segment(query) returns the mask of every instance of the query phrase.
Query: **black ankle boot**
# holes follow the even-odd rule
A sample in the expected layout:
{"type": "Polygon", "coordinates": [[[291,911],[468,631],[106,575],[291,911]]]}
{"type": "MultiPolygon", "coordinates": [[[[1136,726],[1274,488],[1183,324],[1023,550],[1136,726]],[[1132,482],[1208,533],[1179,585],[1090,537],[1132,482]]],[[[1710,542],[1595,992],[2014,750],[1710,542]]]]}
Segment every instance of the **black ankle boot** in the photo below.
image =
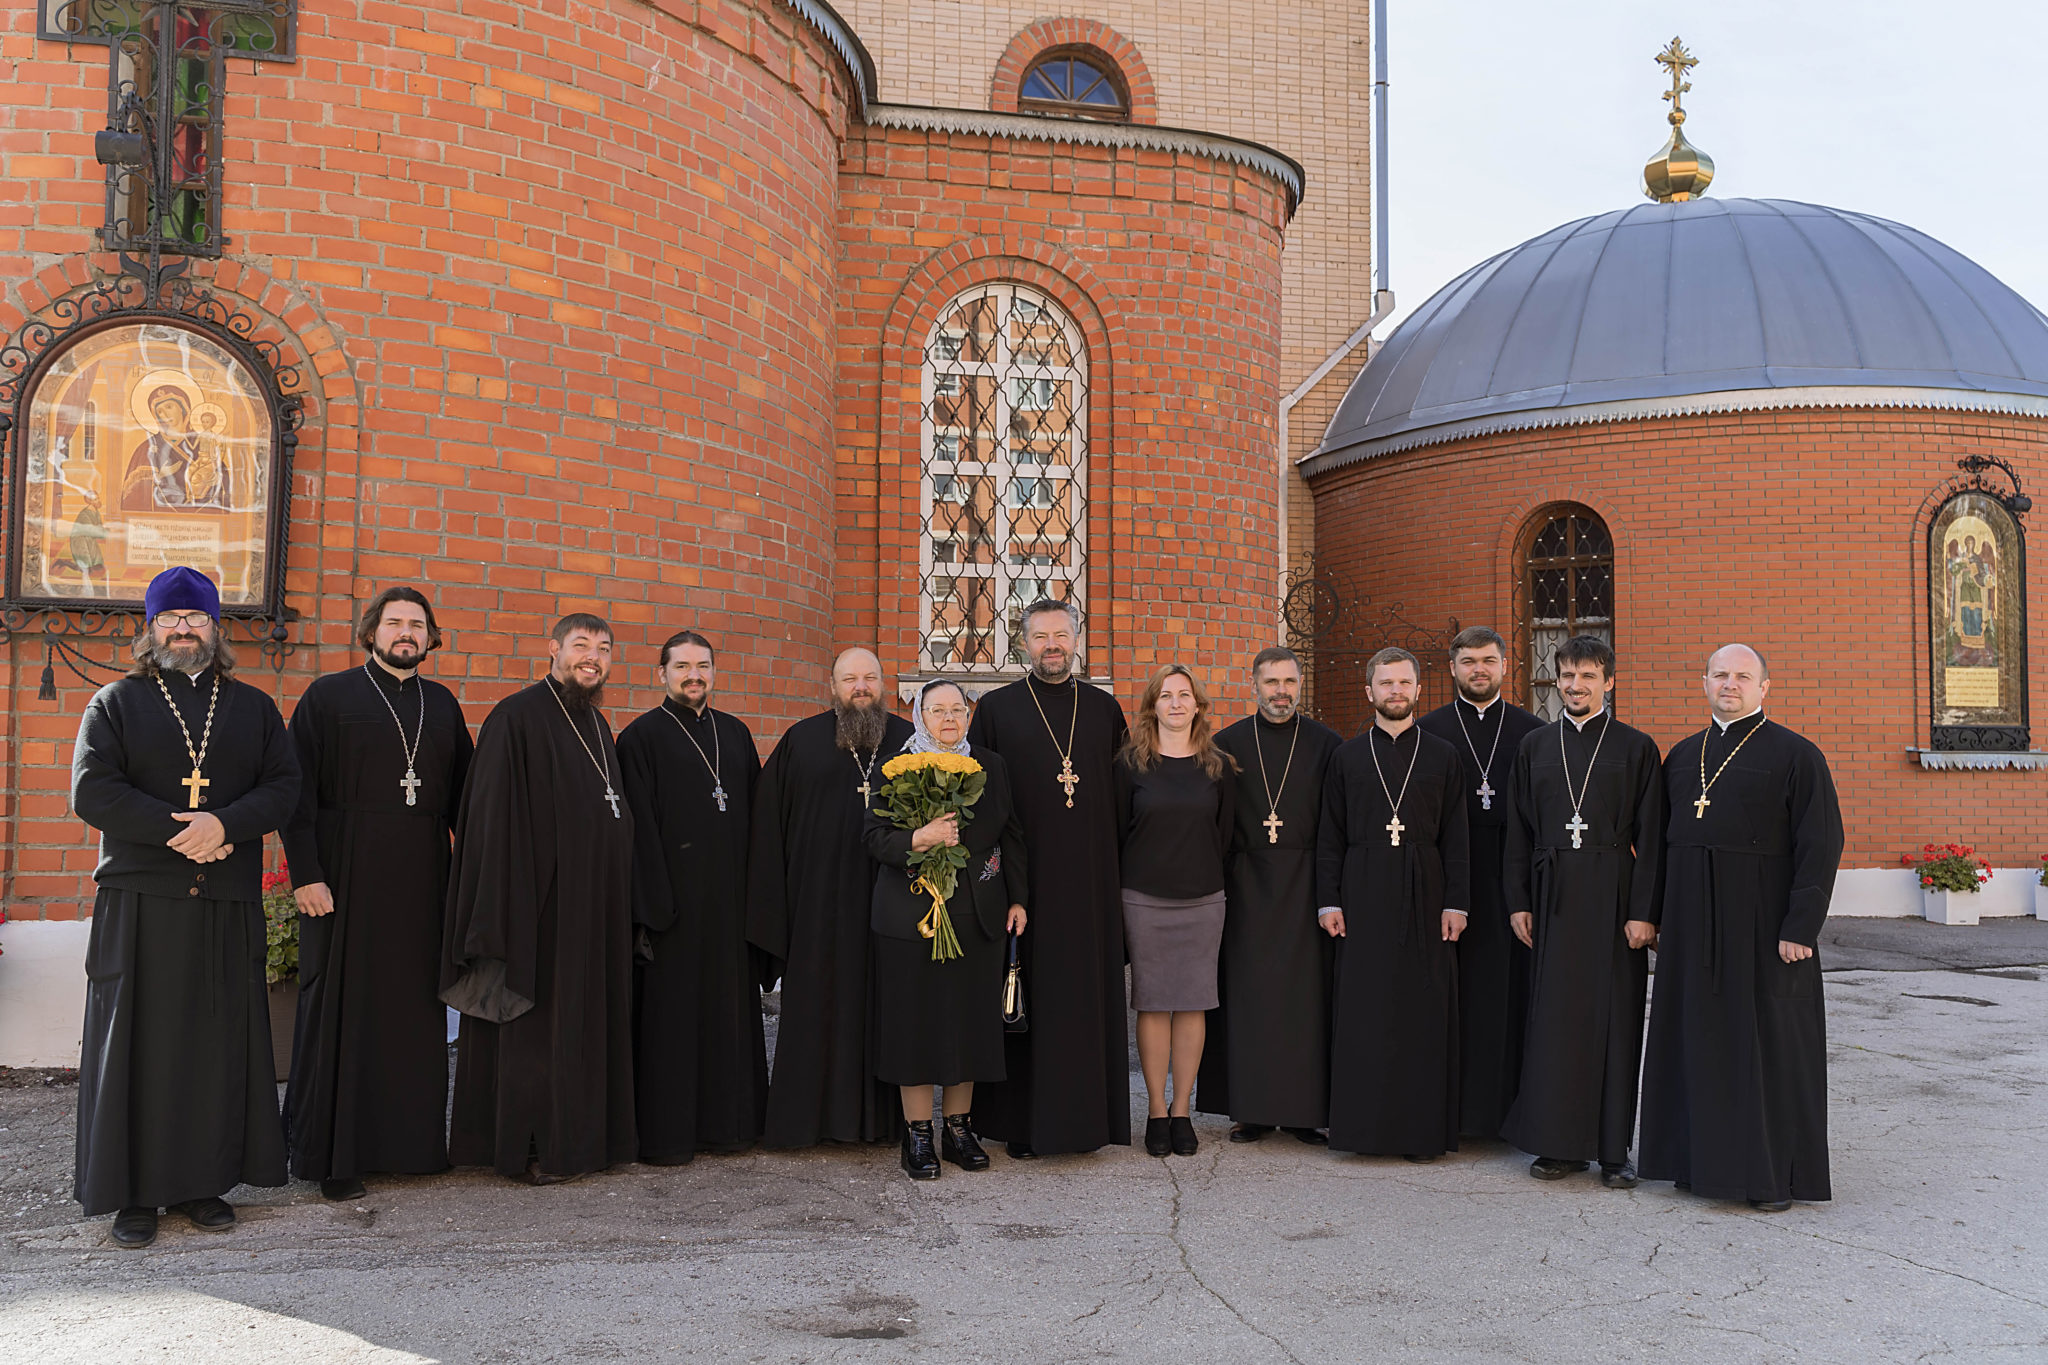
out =
{"type": "Polygon", "coordinates": [[[963,1114],[944,1116],[944,1129],[941,1139],[941,1152],[944,1159],[968,1171],[979,1171],[989,1169],[990,1159],[971,1130],[971,1115],[963,1114]]]}
{"type": "Polygon", "coordinates": [[[1177,1155],[1193,1155],[1198,1151],[1199,1142],[1189,1116],[1174,1116],[1169,1119],[1169,1139],[1172,1152],[1177,1155]]]}
{"type": "Polygon", "coordinates": [[[1171,1152],[1170,1123],[1168,1117],[1149,1117],[1147,1121],[1144,1144],[1148,1154],[1157,1157],[1165,1157],[1171,1152]]]}
{"type": "Polygon", "coordinates": [[[902,1144],[901,1164],[912,1180],[930,1180],[939,1178],[941,1170],[934,1144],[933,1123],[929,1120],[907,1121],[902,1144]]]}

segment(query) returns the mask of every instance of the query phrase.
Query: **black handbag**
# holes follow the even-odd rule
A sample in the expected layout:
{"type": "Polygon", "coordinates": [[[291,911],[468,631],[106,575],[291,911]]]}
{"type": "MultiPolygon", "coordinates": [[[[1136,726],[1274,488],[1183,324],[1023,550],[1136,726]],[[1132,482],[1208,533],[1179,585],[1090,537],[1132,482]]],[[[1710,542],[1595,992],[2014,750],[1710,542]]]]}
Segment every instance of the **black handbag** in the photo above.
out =
{"type": "Polygon", "coordinates": [[[1012,932],[1007,936],[1006,955],[1006,973],[1002,996],[1002,1014],[1005,1031],[1009,1033],[1024,1033],[1029,1031],[1020,958],[1020,941],[1018,933],[1012,932]]]}

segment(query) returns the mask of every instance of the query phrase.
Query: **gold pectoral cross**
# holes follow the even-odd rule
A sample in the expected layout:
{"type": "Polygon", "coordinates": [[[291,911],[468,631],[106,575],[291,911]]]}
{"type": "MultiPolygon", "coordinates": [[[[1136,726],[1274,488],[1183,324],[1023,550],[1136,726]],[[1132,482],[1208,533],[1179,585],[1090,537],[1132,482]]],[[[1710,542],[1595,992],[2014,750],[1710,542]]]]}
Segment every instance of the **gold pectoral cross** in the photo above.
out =
{"type": "Polygon", "coordinates": [[[872,790],[870,781],[865,780],[856,789],[862,798],[864,806],[871,802],[872,790]]]}
{"type": "Polygon", "coordinates": [[[1703,791],[1699,798],[1694,802],[1696,819],[1704,819],[1705,808],[1712,803],[1703,791]]]}
{"type": "Polygon", "coordinates": [[[1062,769],[1055,779],[1062,787],[1066,796],[1066,806],[1071,809],[1074,804],[1073,795],[1079,780],[1072,767],[1070,757],[1063,756],[1062,769]]]}
{"type": "Polygon", "coordinates": [[[189,804],[195,809],[202,804],[205,798],[201,793],[203,789],[211,785],[210,779],[204,778],[196,763],[189,777],[180,781],[179,785],[187,787],[189,804]]]}
{"type": "Polygon", "coordinates": [[[1279,829],[1284,826],[1284,821],[1277,816],[1277,810],[1274,810],[1262,823],[1268,833],[1269,844],[1277,844],[1279,829]]]}
{"type": "Polygon", "coordinates": [[[1398,812],[1394,812],[1393,818],[1383,827],[1390,832],[1390,840],[1391,846],[1399,847],[1401,840],[1401,834],[1407,827],[1399,820],[1398,812]]]}

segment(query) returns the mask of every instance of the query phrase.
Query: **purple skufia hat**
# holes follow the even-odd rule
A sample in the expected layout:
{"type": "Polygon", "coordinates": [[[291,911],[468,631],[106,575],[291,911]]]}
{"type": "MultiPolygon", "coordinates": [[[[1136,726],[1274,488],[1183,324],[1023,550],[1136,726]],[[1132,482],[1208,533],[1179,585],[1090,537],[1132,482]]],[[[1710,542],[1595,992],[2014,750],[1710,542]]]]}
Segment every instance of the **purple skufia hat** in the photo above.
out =
{"type": "Polygon", "coordinates": [[[208,577],[187,566],[174,566],[165,570],[152,579],[146,591],[144,608],[145,618],[151,620],[164,611],[203,611],[217,622],[220,616],[220,602],[218,588],[208,577]]]}

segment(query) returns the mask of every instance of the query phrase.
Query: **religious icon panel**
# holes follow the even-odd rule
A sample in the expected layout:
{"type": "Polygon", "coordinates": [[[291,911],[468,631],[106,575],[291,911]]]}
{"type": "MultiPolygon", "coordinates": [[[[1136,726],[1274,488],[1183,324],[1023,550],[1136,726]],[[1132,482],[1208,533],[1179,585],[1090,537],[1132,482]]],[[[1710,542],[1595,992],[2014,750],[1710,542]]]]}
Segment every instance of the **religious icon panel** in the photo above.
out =
{"type": "Polygon", "coordinates": [[[263,609],[269,602],[275,556],[278,423],[261,381],[232,351],[198,331],[163,318],[117,324],[90,331],[61,351],[32,381],[13,465],[15,517],[8,596],[17,601],[50,605],[137,606],[151,578],[169,565],[188,564],[218,581],[223,608],[263,609]]]}
{"type": "Polygon", "coordinates": [[[1993,748],[2024,747],[2026,716],[2024,546],[2017,520],[2000,499],[1987,492],[1970,489],[1946,501],[1933,521],[1929,546],[1933,735],[1935,748],[1993,748]]]}

